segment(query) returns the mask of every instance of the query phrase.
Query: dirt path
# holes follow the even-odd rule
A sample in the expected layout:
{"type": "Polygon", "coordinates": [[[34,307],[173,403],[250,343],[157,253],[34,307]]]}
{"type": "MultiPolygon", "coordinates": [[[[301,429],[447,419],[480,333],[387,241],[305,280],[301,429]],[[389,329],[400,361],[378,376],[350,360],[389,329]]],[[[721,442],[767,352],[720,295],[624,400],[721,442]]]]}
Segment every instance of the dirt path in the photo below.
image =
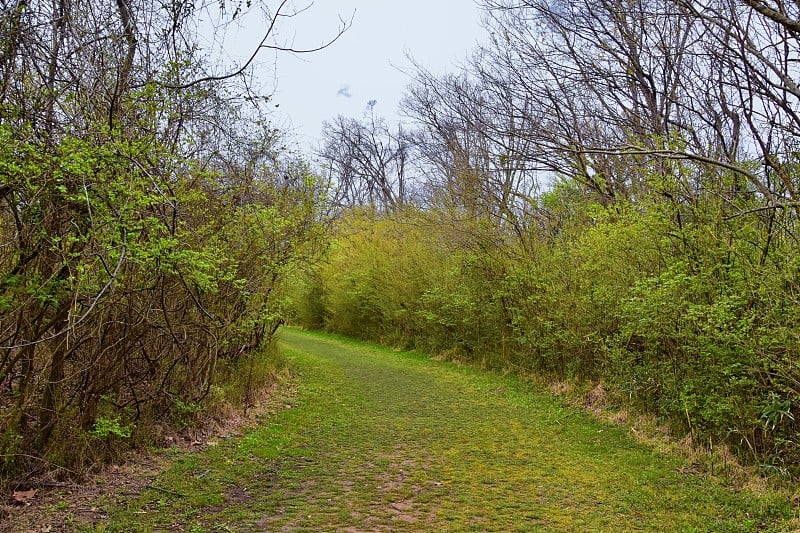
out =
{"type": "Polygon", "coordinates": [[[300,388],[288,407],[243,437],[216,445],[200,454],[180,455],[174,466],[154,481],[138,500],[111,496],[96,504],[106,510],[109,518],[86,530],[106,531],[578,531],[781,531],[780,520],[792,512],[787,502],[774,495],[757,496],[728,489],[712,478],[689,474],[679,459],[661,455],[635,443],[625,430],[602,424],[506,377],[320,335],[287,330],[280,334],[281,347],[297,372],[300,388]]]}

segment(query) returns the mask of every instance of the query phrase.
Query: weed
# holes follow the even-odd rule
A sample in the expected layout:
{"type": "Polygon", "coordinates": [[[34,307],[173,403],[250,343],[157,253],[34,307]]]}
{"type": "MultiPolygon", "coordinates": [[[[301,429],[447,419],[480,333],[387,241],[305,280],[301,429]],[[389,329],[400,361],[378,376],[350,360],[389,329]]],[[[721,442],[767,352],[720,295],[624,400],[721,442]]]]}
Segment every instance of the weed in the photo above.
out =
{"type": "Polygon", "coordinates": [[[132,430],[131,426],[123,425],[120,422],[119,418],[109,419],[100,417],[96,421],[92,431],[92,435],[98,438],[104,439],[112,437],[123,438],[130,438],[132,430]]]}

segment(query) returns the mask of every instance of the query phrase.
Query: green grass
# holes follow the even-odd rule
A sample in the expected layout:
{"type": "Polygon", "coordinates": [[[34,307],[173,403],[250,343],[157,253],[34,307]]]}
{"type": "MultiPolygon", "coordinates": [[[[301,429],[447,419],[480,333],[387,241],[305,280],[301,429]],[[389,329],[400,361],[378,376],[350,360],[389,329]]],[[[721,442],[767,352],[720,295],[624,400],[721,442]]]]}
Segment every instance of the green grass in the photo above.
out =
{"type": "Polygon", "coordinates": [[[202,453],[183,455],[138,499],[126,502],[120,498],[109,519],[92,531],[640,531],[786,531],[793,512],[787,499],[776,494],[755,494],[725,487],[719,479],[679,473],[685,463],[636,443],[626,430],[601,423],[512,378],[325,335],[286,330],[280,333],[280,347],[298,376],[299,390],[290,401],[293,406],[274,415],[243,437],[215,446],[202,453]]]}

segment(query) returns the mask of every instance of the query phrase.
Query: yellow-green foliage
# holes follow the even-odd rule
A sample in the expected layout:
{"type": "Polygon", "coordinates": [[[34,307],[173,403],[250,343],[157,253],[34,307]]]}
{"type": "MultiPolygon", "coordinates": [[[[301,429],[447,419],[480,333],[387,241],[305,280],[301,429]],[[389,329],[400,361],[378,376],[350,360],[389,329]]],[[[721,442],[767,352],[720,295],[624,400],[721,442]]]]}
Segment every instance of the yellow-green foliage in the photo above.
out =
{"type": "MultiPolygon", "coordinates": [[[[723,217],[723,203],[714,199],[692,206],[653,195],[638,200],[600,204],[564,183],[543,198],[542,206],[549,210],[548,224],[532,225],[524,247],[490,218],[465,220],[445,210],[408,210],[388,215],[354,211],[341,219],[327,262],[316,271],[305,292],[315,294],[318,324],[336,332],[439,353],[489,366],[565,377],[603,380],[609,387],[609,400],[658,414],[662,419],[693,434],[697,441],[723,440],[748,457],[762,462],[768,470],[789,471],[799,449],[796,438],[800,412],[797,401],[800,375],[793,355],[800,351],[800,338],[794,325],[800,318],[796,303],[800,288],[796,244],[782,232],[765,238],[770,227],[762,218],[723,217]]],[[[787,224],[790,214],[778,213],[787,224]]]]}
{"type": "Polygon", "coordinates": [[[610,209],[591,204],[586,211],[591,214],[590,222],[576,235],[560,235],[548,242],[541,243],[535,255],[515,264],[513,277],[509,279],[509,298],[513,303],[516,338],[531,359],[520,363],[528,368],[560,374],[565,372],[573,376],[598,377],[605,365],[605,348],[608,340],[618,332],[623,304],[636,280],[661,269],[661,245],[655,217],[644,216],[630,207],[616,206],[610,209]]]}
{"type": "Polygon", "coordinates": [[[353,212],[341,222],[339,231],[330,251],[329,260],[322,270],[322,282],[325,289],[326,327],[340,332],[388,342],[405,342],[416,330],[420,318],[416,315],[418,300],[432,282],[430,278],[441,265],[442,253],[421,217],[414,214],[384,216],[372,215],[366,212],[353,212]]]}

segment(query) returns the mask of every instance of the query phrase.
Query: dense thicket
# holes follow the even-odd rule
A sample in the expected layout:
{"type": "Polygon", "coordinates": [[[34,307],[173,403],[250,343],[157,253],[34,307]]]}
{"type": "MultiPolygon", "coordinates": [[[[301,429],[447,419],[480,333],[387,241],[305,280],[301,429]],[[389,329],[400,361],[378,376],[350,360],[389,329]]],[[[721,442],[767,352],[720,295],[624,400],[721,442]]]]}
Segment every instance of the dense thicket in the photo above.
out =
{"type": "Polygon", "coordinates": [[[800,457],[800,379],[798,203],[797,143],[800,138],[798,76],[800,12],[795,4],[726,0],[701,3],[672,0],[570,0],[507,2],[485,1],[488,41],[459,74],[436,76],[420,68],[403,106],[417,128],[413,133],[417,208],[384,203],[342,214],[329,264],[308,277],[301,292],[314,296],[296,307],[296,320],[371,339],[404,344],[501,367],[604,382],[620,403],[652,412],[692,433],[697,442],[723,441],[770,471],[795,471],[800,457]]]}
{"type": "MultiPolygon", "coordinates": [[[[62,0],[58,1],[16,0],[2,3],[0,14],[0,363],[0,474],[28,474],[58,466],[76,470],[108,453],[115,441],[145,439],[159,422],[192,412],[232,373],[245,371],[280,323],[274,294],[288,267],[314,252],[320,236],[318,211],[321,190],[305,165],[281,153],[279,134],[268,125],[259,88],[245,84],[246,65],[225,65],[215,61],[199,40],[198,18],[212,19],[218,38],[234,20],[245,15],[241,3],[62,0]]],[[[280,12],[266,10],[265,43],[280,12]]]]}

